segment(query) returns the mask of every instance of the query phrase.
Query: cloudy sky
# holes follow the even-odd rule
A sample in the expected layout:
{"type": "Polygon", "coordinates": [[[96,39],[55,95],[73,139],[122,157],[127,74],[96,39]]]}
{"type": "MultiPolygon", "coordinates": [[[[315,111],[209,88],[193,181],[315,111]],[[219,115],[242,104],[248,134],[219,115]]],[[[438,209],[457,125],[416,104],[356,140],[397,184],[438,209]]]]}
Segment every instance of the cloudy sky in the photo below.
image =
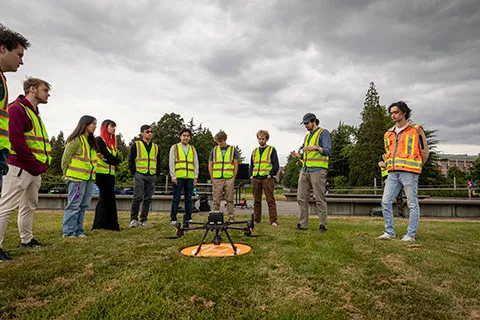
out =
{"type": "Polygon", "coordinates": [[[26,36],[32,44],[18,73],[6,73],[11,98],[20,93],[25,76],[41,77],[53,85],[50,102],[40,109],[51,136],[62,130],[68,135],[83,114],[93,115],[100,121],[110,118],[117,122],[117,129],[128,141],[137,134],[142,124],[156,122],[166,113],[180,113],[185,120],[192,118],[215,132],[223,128],[229,135],[228,142],[241,148],[247,156],[256,145],[255,133],[260,128],[270,130],[270,143],[277,147],[282,163],[286,162],[286,155],[301,144],[306,129],[299,124],[304,113],[313,112],[320,118],[320,125],[332,131],[340,121],[358,126],[365,94],[371,81],[375,82],[382,105],[404,99],[413,110],[413,120],[428,129],[438,129],[439,149],[446,153],[480,154],[480,110],[475,101],[480,101],[480,3],[476,0],[332,1],[168,1],[146,0],[126,1],[2,0],[0,22],[26,36]]]}

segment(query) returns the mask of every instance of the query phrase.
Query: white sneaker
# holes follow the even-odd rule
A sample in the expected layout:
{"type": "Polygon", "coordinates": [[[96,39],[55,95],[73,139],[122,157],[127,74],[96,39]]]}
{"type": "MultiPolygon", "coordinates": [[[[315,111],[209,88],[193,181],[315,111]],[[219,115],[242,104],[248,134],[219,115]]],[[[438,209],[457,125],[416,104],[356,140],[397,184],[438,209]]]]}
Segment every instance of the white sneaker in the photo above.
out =
{"type": "Polygon", "coordinates": [[[171,226],[172,225],[176,225],[177,221],[175,220],[171,220],[173,221],[170,221],[171,226]]]}
{"type": "Polygon", "coordinates": [[[134,228],[138,227],[139,224],[137,220],[131,220],[130,224],[130,228],[134,228]]]}
{"type": "Polygon", "coordinates": [[[417,240],[415,238],[408,235],[406,235],[402,237],[401,241],[408,242],[413,242],[417,240]]]}
{"type": "Polygon", "coordinates": [[[140,226],[145,227],[152,227],[153,225],[147,221],[142,221],[140,224],[140,226]]]}
{"type": "Polygon", "coordinates": [[[82,238],[88,237],[84,234],[80,234],[78,235],[77,236],[77,237],[82,238]]]}
{"type": "Polygon", "coordinates": [[[376,238],[380,239],[384,239],[388,240],[393,239],[397,236],[393,235],[392,235],[386,232],[384,232],[384,233],[376,238]]]}
{"type": "Polygon", "coordinates": [[[271,226],[277,227],[279,225],[275,222],[271,223],[271,226]]]}

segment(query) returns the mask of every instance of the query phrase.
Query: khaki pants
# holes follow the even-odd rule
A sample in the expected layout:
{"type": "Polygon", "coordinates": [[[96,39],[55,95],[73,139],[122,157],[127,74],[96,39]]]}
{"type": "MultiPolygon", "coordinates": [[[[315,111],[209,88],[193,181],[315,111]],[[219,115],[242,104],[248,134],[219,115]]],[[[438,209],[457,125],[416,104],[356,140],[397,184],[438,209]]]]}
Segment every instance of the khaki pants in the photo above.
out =
{"type": "Polygon", "coordinates": [[[222,199],[225,199],[227,203],[227,210],[229,218],[234,219],[234,184],[235,178],[225,179],[221,178],[219,179],[213,179],[213,211],[220,211],[220,203],[222,199]]]}
{"type": "Polygon", "coordinates": [[[276,203],[274,197],[274,183],[275,183],[273,178],[261,179],[256,179],[254,178],[250,181],[252,182],[254,199],[254,218],[255,222],[259,223],[261,222],[262,206],[262,190],[264,191],[266,199],[268,206],[270,223],[277,222],[277,214],[276,203]]]}
{"type": "Polygon", "coordinates": [[[28,243],[34,238],[32,230],[34,211],[38,206],[38,193],[41,183],[41,176],[33,176],[24,170],[15,166],[9,165],[9,170],[6,176],[3,177],[2,192],[0,200],[0,248],[1,248],[11,213],[18,208],[18,216],[17,220],[20,237],[22,243],[28,243]]]}
{"type": "Polygon", "coordinates": [[[309,195],[312,188],[316,200],[316,204],[319,214],[320,220],[320,224],[327,227],[327,204],[325,195],[325,191],[327,170],[319,170],[321,171],[309,172],[300,172],[298,184],[298,188],[297,197],[300,210],[299,224],[303,228],[308,228],[309,212],[309,195]]]}

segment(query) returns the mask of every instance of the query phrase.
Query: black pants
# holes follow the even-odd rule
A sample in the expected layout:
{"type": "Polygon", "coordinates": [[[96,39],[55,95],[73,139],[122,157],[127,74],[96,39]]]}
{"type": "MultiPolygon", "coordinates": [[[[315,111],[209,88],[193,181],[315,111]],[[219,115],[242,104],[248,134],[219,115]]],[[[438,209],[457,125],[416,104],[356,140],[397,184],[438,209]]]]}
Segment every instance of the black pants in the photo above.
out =
{"type": "Polygon", "coordinates": [[[115,194],[114,191],[115,180],[115,176],[106,174],[96,174],[96,183],[99,189],[99,196],[97,204],[95,210],[95,216],[93,225],[92,229],[104,229],[117,231],[119,230],[118,217],[115,194]]]}

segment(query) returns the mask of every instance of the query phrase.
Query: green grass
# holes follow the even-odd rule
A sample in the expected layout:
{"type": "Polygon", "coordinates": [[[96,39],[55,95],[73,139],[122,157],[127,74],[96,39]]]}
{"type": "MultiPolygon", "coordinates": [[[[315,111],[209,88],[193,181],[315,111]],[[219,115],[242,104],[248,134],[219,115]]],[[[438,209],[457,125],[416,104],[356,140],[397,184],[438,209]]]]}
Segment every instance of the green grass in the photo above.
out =
{"type": "MultiPolygon", "coordinates": [[[[87,231],[88,238],[61,239],[62,212],[37,212],[34,226],[36,238],[48,245],[38,249],[19,249],[16,216],[12,216],[3,246],[16,261],[0,263],[0,319],[15,318],[42,319],[160,319],[164,318],[183,319],[390,319],[478,319],[480,315],[480,221],[421,220],[417,243],[403,243],[398,240],[386,241],[374,239],[383,231],[383,220],[379,218],[329,217],[329,232],[321,235],[317,229],[318,218],[312,216],[309,231],[295,232],[296,216],[280,216],[278,229],[270,226],[265,221],[257,226],[255,232],[269,236],[248,239],[239,232],[231,232],[235,241],[252,245],[252,252],[238,257],[212,259],[185,257],[178,253],[181,248],[199,243],[202,232],[190,232],[178,240],[161,239],[174,233],[167,214],[151,214],[150,221],[156,225],[152,228],[128,229],[128,213],[120,214],[121,232],[87,231]]],[[[407,221],[397,219],[397,231],[400,236],[406,232],[407,221]]],[[[93,214],[88,212],[85,223],[86,231],[92,225],[93,214]]]]}

